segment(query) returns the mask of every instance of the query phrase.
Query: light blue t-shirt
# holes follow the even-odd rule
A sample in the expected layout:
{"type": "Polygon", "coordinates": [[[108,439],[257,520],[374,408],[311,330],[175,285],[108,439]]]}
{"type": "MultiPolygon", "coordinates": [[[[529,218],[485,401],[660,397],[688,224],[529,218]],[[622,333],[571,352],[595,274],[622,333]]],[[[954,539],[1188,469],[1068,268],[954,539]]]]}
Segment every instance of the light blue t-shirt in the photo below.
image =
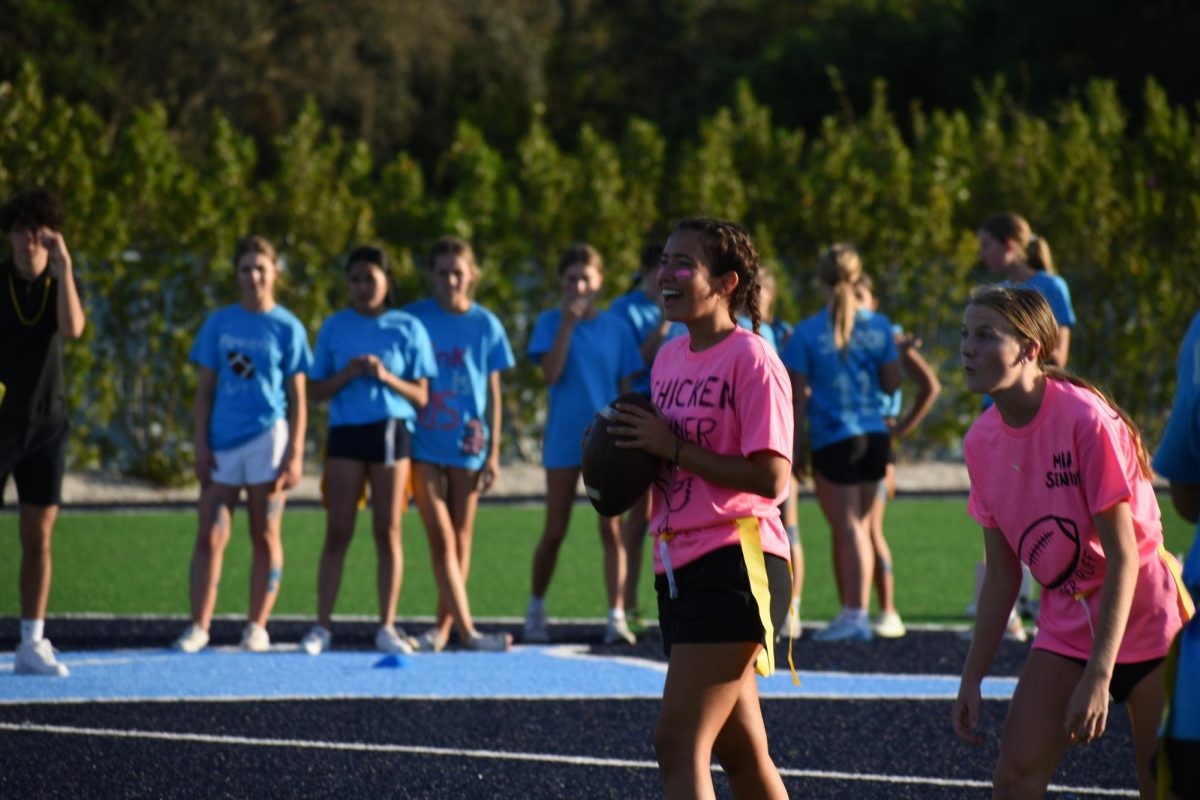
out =
{"type": "Polygon", "coordinates": [[[808,405],[809,441],[811,450],[817,450],[853,436],[888,432],[880,410],[879,397],[881,391],[878,374],[881,365],[896,361],[898,357],[890,322],[884,315],[859,308],[848,347],[844,355],[835,344],[832,320],[827,308],[798,323],[781,358],[787,368],[806,377],[811,393],[808,405]]]}
{"type": "Polygon", "coordinates": [[[493,434],[488,424],[487,409],[487,391],[490,374],[513,367],[515,360],[504,326],[492,312],[473,302],[466,312],[454,313],[443,310],[435,299],[426,299],[409,305],[403,309],[421,321],[429,335],[437,361],[437,375],[431,379],[429,403],[419,412],[413,446],[413,458],[425,462],[477,470],[483,466],[493,434]]]}
{"type": "MultiPolygon", "coordinates": [[[[620,296],[613,301],[609,309],[610,313],[624,320],[632,327],[637,345],[641,346],[652,332],[661,324],[662,312],[658,304],[649,298],[643,290],[635,289],[620,296]]],[[[648,395],[650,391],[650,369],[653,364],[649,364],[635,375],[632,384],[632,389],[648,395]]]]}
{"type": "MultiPolygon", "coordinates": [[[[1177,382],[1174,405],[1163,439],[1153,459],[1153,470],[1174,483],[1200,483],[1200,313],[1192,319],[1177,359],[1177,382]]],[[[1194,617],[1180,632],[1180,650],[1170,724],[1169,737],[1200,741],[1200,682],[1193,677],[1200,674],[1200,617],[1194,617]]],[[[1194,600],[1200,600],[1200,528],[1198,528],[1184,566],[1183,579],[1194,600]]]]}
{"type": "Polygon", "coordinates": [[[279,305],[266,312],[249,312],[238,303],[220,308],[208,316],[200,328],[189,356],[192,362],[215,371],[217,378],[212,409],[209,420],[209,445],[214,450],[225,450],[249,441],[270,428],[287,413],[286,379],[298,373],[309,372],[313,359],[305,328],[291,312],[279,305]]]}
{"type": "Polygon", "coordinates": [[[769,324],[773,332],[777,347],[777,352],[781,353],[789,340],[794,326],[790,323],[779,319],[775,319],[769,324]]]}
{"type": "MultiPolygon", "coordinates": [[[[433,350],[425,327],[413,315],[397,310],[389,310],[378,316],[364,316],[351,308],[330,315],[323,323],[316,339],[315,360],[311,375],[314,380],[324,380],[341,371],[353,358],[364,355],[378,356],[387,370],[401,379],[412,381],[436,375],[437,371],[433,350]]],[[[366,424],[386,419],[402,419],[412,432],[417,411],[409,401],[377,379],[361,374],[343,386],[330,400],[329,426],[366,424]]]]}
{"type": "MultiPolygon", "coordinates": [[[[546,468],[578,467],[581,463],[581,441],[584,430],[597,411],[619,395],[620,381],[645,368],[630,325],[610,312],[602,312],[591,320],[578,322],[573,331],[562,375],[558,381],[549,387],[548,414],[544,433],[543,464],[546,468]]],[[[536,321],[527,350],[528,357],[537,362],[551,349],[563,314],[559,308],[541,312],[536,321]]]]}
{"type": "Polygon", "coordinates": [[[1072,327],[1076,325],[1076,316],[1071,302],[1069,289],[1064,279],[1060,276],[1041,271],[1035,271],[1031,278],[1023,282],[1004,281],[1003,285],[1012,288],[1028,288],[1036,290],[1045,297],[1059,326],[1072,327]]]}

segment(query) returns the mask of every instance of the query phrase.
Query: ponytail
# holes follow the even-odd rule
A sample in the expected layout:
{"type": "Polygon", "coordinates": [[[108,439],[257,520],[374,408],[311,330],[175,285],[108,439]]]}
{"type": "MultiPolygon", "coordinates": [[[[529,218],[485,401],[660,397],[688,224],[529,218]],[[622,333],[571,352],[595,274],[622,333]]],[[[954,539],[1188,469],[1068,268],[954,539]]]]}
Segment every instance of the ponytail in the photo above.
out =
{"type": "Polygon", "coordinates": [[[855,248],[846,244],[835,244],[823,253],[818,261],[818,272],[821,280],[831,291],[831,310],[835,344],[844,356],[849,346],[856,320],[859,304],[855,289],[855,285],[862,275],[861,259],[855,248]]]}

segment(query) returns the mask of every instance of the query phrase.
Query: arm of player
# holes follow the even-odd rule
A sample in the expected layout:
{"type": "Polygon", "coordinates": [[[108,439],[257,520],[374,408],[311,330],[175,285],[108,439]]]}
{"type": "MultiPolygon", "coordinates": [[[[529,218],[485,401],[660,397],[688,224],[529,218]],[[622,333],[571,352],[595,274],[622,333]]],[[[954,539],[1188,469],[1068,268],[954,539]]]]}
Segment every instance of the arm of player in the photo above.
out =
{"type": "Polygon", "coordinates": [[[1173,506],[1178,514],[1190,523],[1195,524],[1200,521],[1200,483],[1181,483],[1172,481],[1169,485],[1170,494],[1173,506]]]}
{"type": "Polygon", "coordinates": [[[991,664],[1002,639],[1009,615],[1019,590],[1022,572],[1019,559],[998,528],[984,528],[986,566],[984,578],[977,604],[973,636],[963,668],[958,695],[952,710],[952,724],[956,734],[963,740],[976,745],[983,744],[983,738],[979,733],[979,708],[981,700],[981,683],[991,664]]]}
{"type": "Polygon", "coordinates": [[[1101,736],[1105,732],[1108,709],[1108,690],[1120,645],[1125,633],[1136,584],[1139,563],[1136,540],[1129,503],[1124,501],[1094,516],[1095,525],[1105,555],[1106,569],[1094,631],[1093,645],[1084,673],[1071,696],[1063,726],[1075,743],[1085,744],[1101,736]]]}
{"type": "Polygon", "coordinates": [[[488,377],[487,400],[487,408],[486,413],[488,417],[490,435],[486,460],[478,475],[478,484],[482,491],[488,491],[497,481],[500,470],[500,434],[502,421],[501,386],[500,371],[493,371],[488,377]]]}
{"type": "Polygon", "coordinates": [[[288,399],[288,443],[275,484],[274,491],[277,492],[295,487],[302,478],[304,446],[307,422],[306,377],[302,371],[287,378],[286,388],[288,399]]]}
{"type": "Polygon", "coordinates": [[[771,451],[758,451],[747,457],[720,454],[677,436],[662,416],[636,406],[621,403],[616,405],[612,421],[619,424],[609,426],[608,431],[621,438],[616,443],[617,447],[642,449],[678,465],[708,482],[736,490],[772,498],[782,495],[788,488],[790,466],[787,458],[771,451]]]}
{"type": "Polygon", "coordinates": [[[803,484],[808,472],[807,409],[810,393],[806,376],[788,369],[792,384],[794,411],[794,439],[791,472],[803,484]]]}
{"type": "Polygon", "coordinates": [[[67,339],[76,339],[82,336],[87,321],[73,276],[73,263],[61,232],[54,231],[43,237],[43,246],[49,251],[49,263],[51,275],[57,280],[56,303],[56,313],[59,332],[67,339]]]}
{"type": "Polygon", "coordinates": [[[365,355],[358,357],[364,361],[364,374],[376,379],[406,399],[416,408],[423,408],[429,403],[429,379],[424,377],[413,380],[404,379],[389,371],[377,355],[365,355]]]}
{"type": "Polygon", "coordinates": [[[331,398],[347,384],[356,378],[364,374],[366,363],[361,356],[350,359],[342,369],[325,379],[314,379],[307,382],[307,395],[314,402],[322,402],[331,398]]]}
{"type": "Polygon", "coordinates": [[[919,341],[912,337],[907,337],[899,346],[901,370],[917,385],[916,396],[911,407],[900,419],[892,430],[893,435],[899,438],[909,435],[929,412],[941,391],[941,384],[933,368],[919,353],[919,341]]]}
{"type": "Polygon", "coordinates": [[[582,316],[583,310],[580,306],[580,301],[564,302],[558,328],[550,348],[541,358],[539,362],[547,385],[554,385],[560,380],[565,370],[567,357],[569,353],[571,337],[575,327],[582,316]]]}

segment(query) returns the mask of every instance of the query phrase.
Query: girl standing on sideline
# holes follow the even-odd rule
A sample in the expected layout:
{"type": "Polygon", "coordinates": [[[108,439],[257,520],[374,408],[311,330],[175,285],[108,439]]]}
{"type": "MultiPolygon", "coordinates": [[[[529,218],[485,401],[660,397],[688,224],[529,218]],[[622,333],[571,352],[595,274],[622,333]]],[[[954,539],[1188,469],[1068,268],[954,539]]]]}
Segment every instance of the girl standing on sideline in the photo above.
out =
{"type": "Polygon", "coordinates": [[[314,401],[330,400],[325,477],[327,489],[327,526],[318,572],[317,623],[303,638],[300,646],[314,656],[330,648],[332,615],[341,580],[346,552],[353,536],[359,500],[366,482],[370,488],[373,533],[378,558],[377,581],[380,626],[374,643],[379,651],[410,654],[414,647],[405,633],[393,626],[403,573],[401,517],[409,475],[414,422],[419,408],[428,403],[430,378],[437,370],[427,331],[414,316],[390,308],[391,267],[385,252],[375,247],[359,247],[348,254],[346,270],[352,306],[325,319],[317,336],[311,390],[314,401]]]}
{"type": "MultiPolygon", "coordinates": [[[[886,506],[895,493],[895,458],[899,440],[910,434],[928,413],[941,391],[941,386],[935,372],[919,352],[920,340],[913,336],[905,335],[901,326],[893,325],[902,373],[917,385],[916,398],[907,412],[903,414],[901,390],[880,395],[881,410],[892,438],[885,478],[880,484],[868,515],[868,524],[874,556],[874,581],[879,611],[872,627],[875,635],[885,638],[898,638],[906,635],[906,629],[895,605],[895,584],[892,555],[884,534],[883,525],[886,506]]],[[[864,272],[856,286],[858,301],[862,307],[877,311],[878,303],[870,276],[864,272]]]]}
{"type": "Polygon", "coordinates": [[[862,275],[862,262],[855,248],[838,243],[819,258],[818,271],[829,298],[826,308],[796,326],[782,357],[791,375],[796,421],[793,472],[801,480],[806,470],[807,452],[811,446],[814,483],[820,507],[832,530],[834,568],[843,609],[827,627],[813,634],[817,641],[872,639],[868,613],[874,558],[867,517],[885,475],[890,447],[890,435],[878,402],[880,392],[891,393],[900,387],[901,375],[891,322],[884,316],[859,305],[855,288],[862,275]]]}
{"type": "Polygon", "coordinates": [[[445,237],[433,244],[429,269],[435,297],[411,304],[404,309],[422,322],[433,343],[438,369],[430,384],[429,401],[419,412],[413,450],[414,494],[428,536],[439,593],[437,621],[420,639],[421,649],[436,652],[444,648],[453,626],[466,649],[497,651],[510,649],[510,634],[481,634],[476,630],[470,612],[466,588],[476,510],[480,492],[490,489],[500,472],[501,372],[516,363],[505,331],[497,316],[473,301],[470,293],[480,274],[471,245],[459,238],[445,237]]]}
{"type": "Polygon", "coordinates": [[[1143,799],[1155,796],[1150,762],[1163,705],[1163,661],[1173,637],[1193,611],[1179,581],[1177,562],[1163,548],[1161,520],[1152,485],[1149,459],[1135,424],[1097,388],[1047,363],[1057,344],[1057,325],[1043,294],[1026,288],[985,287],[974,292],[964,314],[960,349],[968,390],[991,395],[995,403],[974,422],[963,443],[971,485],[967,511],[984,529],[986,571],[952,722],[958,736],[978,744],[980,686],[1000,642],[1021,581],[1021,563],[1028,565],[1043,589],[1037,635],[1009,707],[994,775],[994,797],[1041,797],[1069,746],[1088,744],[1106,731],[1109,698],[1127,704],[1132,726],[1139,788],[1143,799]]]}
{"type": "Polygon", "coordinates": [[[713,797],[711,761],[714,753],[728,775],[734,797],[786,798],[783,782],[769,754],[754,672],[769,676],[774,668],[774,631],[786,614],[790,589],[788,540],[778,509],[788,491],[793,428],[792,406],[787,372],[767,342],[755,333],[759,325],[758,254],[746,230],[736,224],[710,219],[688,219],[679,223],[666,244],[658,277],[666,318],[684,323],[689,333],[665,343],[652,369],[652,397],[659,413],[621,406],[609,431],[627,437],[620,446],[643,449],[669,462],[654,486],[655,571],[663,644],[669,663],[654,740],[667,797],[713,797]],[[751,316],[752,331],[738,326],[738,312],[751,316]]]}
{"type": "Polygon", "coordinates": [[[240,646],[255,653],[268,650],[271,642],[265,626],[279,591],[283,562],[280,529],[286,491],[301,479],[307,415],[305,374],[313,363],[305,328],[293,314],[275,302],[274,289],[279,267],[274,247],[265,239],[254,235],[239,243],[234,261],[241,290],[241,302],[219,309],[204,320],[189,357],[199,367],[195,405],[195,471],[201,486],[198,532],[190,570],[191,623],[173,645],[184,653],[195,653],[207,646],[225,549],[231,534],[232,514],[242,488],[246,488],[250,535],[253,548],[248,619],[240,646]]]}
{"type": "MultiPolygon", "coordinates": [[[[581,439],[596,412],[629,387],[631,377],[644,366],[630,327],[613,314],[600,313],[595,301],[604,279],[603,264],[595,249],[583,243],[570,246],[559,260],[558,269],[563,295],[562,307],[538,315],[527,351],[529,357],[540,364],[549,390],[549,407],[544,434],[543,460],[547,483],[545,527],[533,557],[531,598],[524,623],[525,642],[549,642],[545,599],[561,545],[566,534],[581,468],[581,439]]],[[[609,613],[604,643],[635,642],[624,615],[625,550],[621,545],[619,517],[599,517],[609,613]]]]}

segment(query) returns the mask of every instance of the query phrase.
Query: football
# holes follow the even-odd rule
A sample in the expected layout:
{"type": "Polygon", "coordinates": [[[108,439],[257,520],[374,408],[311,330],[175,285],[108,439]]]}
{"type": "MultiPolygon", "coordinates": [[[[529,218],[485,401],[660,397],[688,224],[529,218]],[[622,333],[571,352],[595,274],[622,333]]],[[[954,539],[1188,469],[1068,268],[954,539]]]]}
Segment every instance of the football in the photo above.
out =
{"type": "Polygon", "coordinates": [[[595,509],[603,516],[616,516],[628,510],[649,488],[662,467],[662,459],[643,450],[617,447],[618,438],[609,434],[608,425],[615,403],[636,405],[654,412],[654,405],[639,392],[627,392],[597,412],[585,441],[582,457],[582,476],[587,495],[595,509]]]}

